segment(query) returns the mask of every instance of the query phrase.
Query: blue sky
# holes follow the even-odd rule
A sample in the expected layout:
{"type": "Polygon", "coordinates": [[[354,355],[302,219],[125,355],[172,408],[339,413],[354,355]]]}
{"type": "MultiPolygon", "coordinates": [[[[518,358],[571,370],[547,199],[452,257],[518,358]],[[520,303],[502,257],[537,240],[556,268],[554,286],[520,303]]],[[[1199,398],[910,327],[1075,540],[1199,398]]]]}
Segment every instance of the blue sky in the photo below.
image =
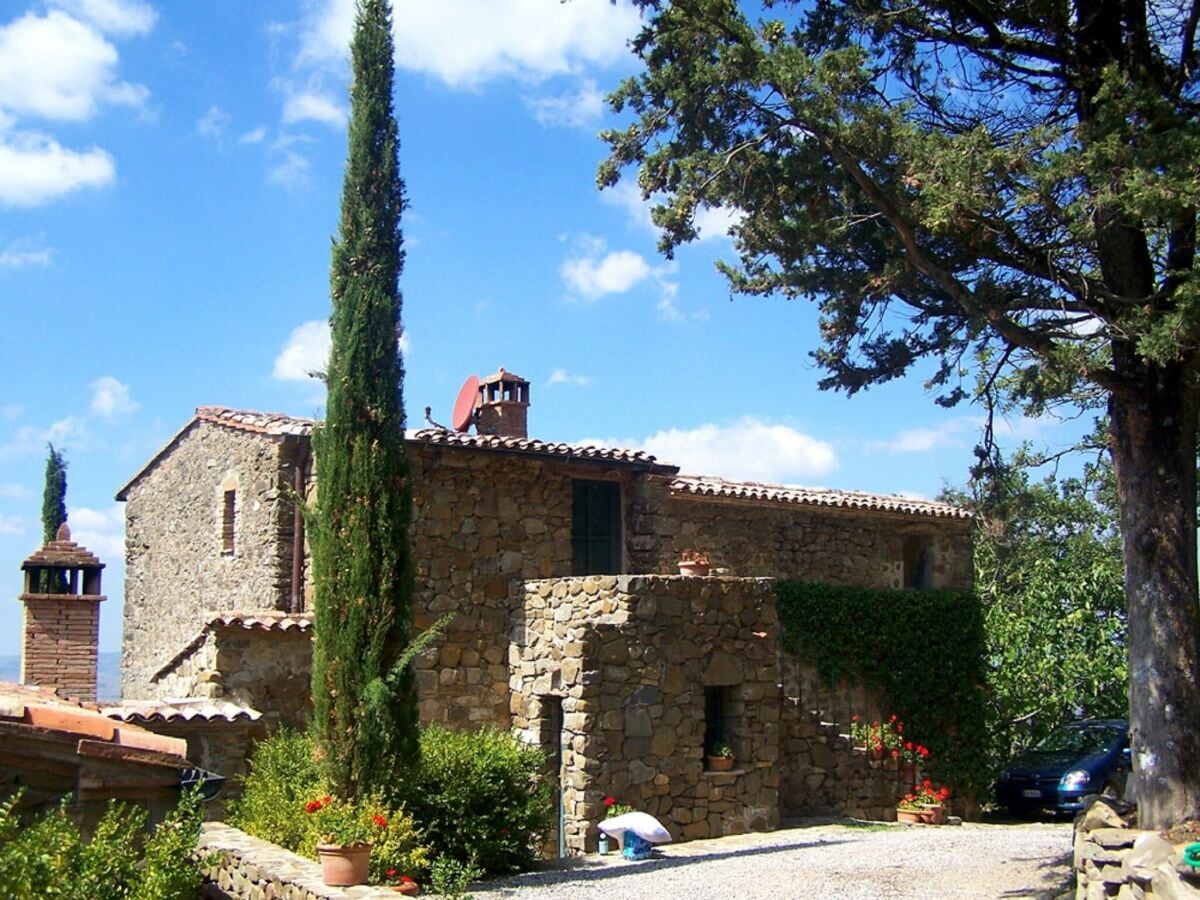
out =
{"type": "MultiPolygon", "coordinates": [[[[0,654],[20,652],[20,562],[37,547],[46,441],[65,451],[69,464],[69,511],[74,537],[107,562],[101,647],[119,647],[124,515],[114,493],[203,403],[319,416],[323,391],[304,374],[321,366],[327,330],[329,244],[336,225],[344,155],[351,0],[152,2],[145,0],[6,0],[0,4],[0,433],[0,598],[0,654]]],[[[408,421],[419,426],[426,406],[444,423],[463,378],[506,367],[531,381],[530,434],[538,438],[642,447],[692,472],[748,479],[928,496],[965,480],[982,413],[936,408],[917,375],[850,398],[816,390],[816,311],[807,303],[731,297],[713,262],[731,254],[727,215],[715,210],[702,225],[702,239],[668,262],[657,255],[648,208],[627,184],[599,194],[593,180],[604,150],[595,133],[615,122],[602,97],[635,68],[626,46],[639,20],[624,0],[397,0],[397,110],[409,204],[404,223],[408,260],[403,277],[408,421]]],[[[1054,447],[1065,431],[1053,422],[1020,420],[1006,425],[1011,435],[1054,447]]]]}

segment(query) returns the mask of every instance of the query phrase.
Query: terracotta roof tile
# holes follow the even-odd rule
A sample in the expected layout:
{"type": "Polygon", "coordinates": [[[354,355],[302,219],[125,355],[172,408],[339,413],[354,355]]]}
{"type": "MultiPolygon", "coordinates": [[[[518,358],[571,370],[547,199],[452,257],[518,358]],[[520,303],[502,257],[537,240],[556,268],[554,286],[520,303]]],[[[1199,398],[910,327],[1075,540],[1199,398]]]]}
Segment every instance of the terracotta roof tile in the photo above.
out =
{"type": "Polygon", "coordinates": [[[278,436],[292,435],[301,436],[310,435],[317,420],[295,417],[280,413],[263,413],[216,406],[201,406],[196,409],[196,418],[246,431],[278,436]]]}
{"type": "Polygon", "coordinates": [[[197,721],[254,722],[262,717],[259,711],[227,701],[202,698],[183,698],[145,701],[134,701],[102,706],[100,712],[108,718],[127,723],[138,724],[153,722],[175,723],[197,721]]]}
{"type": "Polygon", "coordinates": [[[521,452],[559,457],[568,460],[580,460],[635,464],[673,472],[678,471],[676,467],[658,463],[656,457],[643,451],[549,442],[534,439],[489,435],[470,434],[436,429],[424,429],[416,433],[415,440],[434,445],[462,447],[476,449],[521,452]]]}
{"type": "Polygon", "coordinates": [[[942,518],[970,519],[971,512],[949,504],[910,498],[897,495],[883,495],[830,489],[730,481],[713,477],[681,475],[672,479],[671,490],[677,493],[695,496],[737,500],[762,501],[873,511],[882,511],[942,518]]]}

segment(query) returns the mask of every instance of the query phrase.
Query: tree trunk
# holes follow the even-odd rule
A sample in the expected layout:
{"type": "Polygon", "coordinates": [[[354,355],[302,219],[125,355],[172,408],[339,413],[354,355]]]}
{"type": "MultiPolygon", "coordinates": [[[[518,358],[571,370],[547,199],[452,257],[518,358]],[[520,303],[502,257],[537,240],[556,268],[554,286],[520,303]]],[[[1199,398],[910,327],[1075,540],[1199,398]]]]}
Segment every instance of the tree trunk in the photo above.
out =
{"type": "Polygon", "coordinates": [[[1119,372],[1139,385],[1139,390],[1115,392],[1110,399],[1110,442],[1118,486],[1129,625],[1130,720],[1133,763],[1133,788],[1141,828],[1160,829],[1200,815],[1200,603],[1197,592],[1196,471],[1197,394],[1185,366],[1161,368],[1148,365],[1128,347],[1115,346],[1114,359],[1119,372]]]}

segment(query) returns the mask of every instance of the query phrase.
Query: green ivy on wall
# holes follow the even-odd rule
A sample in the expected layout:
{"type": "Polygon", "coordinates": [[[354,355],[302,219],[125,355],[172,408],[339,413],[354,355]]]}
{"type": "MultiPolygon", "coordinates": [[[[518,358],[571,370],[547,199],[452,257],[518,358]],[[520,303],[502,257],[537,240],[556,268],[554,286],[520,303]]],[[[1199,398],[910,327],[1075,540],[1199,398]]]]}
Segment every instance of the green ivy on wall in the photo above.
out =
{"type": "Polygon", "coordinates": [[[844,677],[857,678],[880,693],[914,738],[929,747],[934,774],[961,795],[981,796],[987,788],[985,701],[985,636],[981,605],[971,593],[933,591],[879,590],[788,581],[777,584],[778,608],[786,651],[813,665],[831,686],[844,677]]]}

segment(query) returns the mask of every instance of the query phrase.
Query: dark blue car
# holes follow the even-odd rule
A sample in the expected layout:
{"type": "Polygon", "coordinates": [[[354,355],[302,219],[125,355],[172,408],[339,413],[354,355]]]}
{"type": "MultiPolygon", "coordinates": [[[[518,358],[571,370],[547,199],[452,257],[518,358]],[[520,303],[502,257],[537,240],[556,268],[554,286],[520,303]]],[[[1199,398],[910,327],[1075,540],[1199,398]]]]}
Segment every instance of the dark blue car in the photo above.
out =
{"type": "Polygon", "coordinates": [[[1120,719],[1097,719],[1080,721],[1059,727],[1032,748],[1019,755],[1001,774],[995,786],[997,801],[1015,816],[1025,816],[1047,809],[1066,813],[1081,810],[1084,796],[1095,794],[1122,797],[1130,765],[1127,721],[1120,719]]]}

